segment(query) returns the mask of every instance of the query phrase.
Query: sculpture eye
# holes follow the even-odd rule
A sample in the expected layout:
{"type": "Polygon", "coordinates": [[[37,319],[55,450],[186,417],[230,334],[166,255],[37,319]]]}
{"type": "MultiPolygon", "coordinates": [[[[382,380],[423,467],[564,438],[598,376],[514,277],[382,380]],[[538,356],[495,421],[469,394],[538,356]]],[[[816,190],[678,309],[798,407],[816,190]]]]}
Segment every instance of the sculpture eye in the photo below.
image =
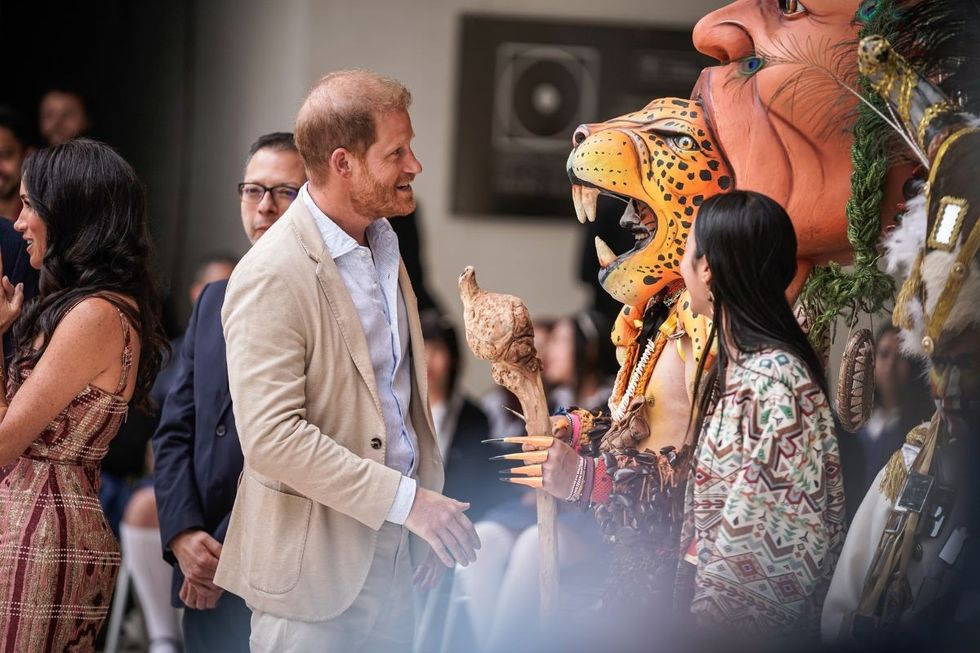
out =
{"type": "Polygon", "coordinates": [[[693,137],[685,134],[674,134],[666,136],[666,141],[675,149],[686,151],[696,151],[700,149],[698,144],[693,137]]]}
{"type": "Polygon", "coordinates": [[[780,11],[785,16],[795,16],[806,12],[807,10],[803,3],[798,0],[777,0],[780,11]]]}
{"type": "Polygon", "coordinates": [[[765,61],[763,58],[757,55],[753,55],[742,58],[738,62],[738,72],[744,76],[749,76],[753,75],[763,68],[765,61]]]}

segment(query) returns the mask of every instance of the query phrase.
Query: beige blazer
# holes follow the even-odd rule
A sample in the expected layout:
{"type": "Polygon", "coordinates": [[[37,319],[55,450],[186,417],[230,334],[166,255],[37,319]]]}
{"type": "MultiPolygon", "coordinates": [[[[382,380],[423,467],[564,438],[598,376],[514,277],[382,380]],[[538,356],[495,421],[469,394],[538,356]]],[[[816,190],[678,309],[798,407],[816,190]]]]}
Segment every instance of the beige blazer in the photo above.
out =
{"type": "MultiPolygon", "coordinates": [[[[394,500],[401,473],[384,465],[386,432],[366,340],[354,304],[305,203],[297,200],[240,262],[230,280],[222,311],[231,395],[245,463],[215,579],[216,584],[241,597],[254,609],[291,619],[315,621],[331,620],[350,606],[363,586],[374,554],[377,535],[394,500]]],[[[418,439],[418,480],[421,487],[441,492],[443,472],[428,406],[423,342],[415,297],[403,264],[398,275],[408,314],[413,369],[410,414],[418,439]]],[[[417,563],[428,549],[422,540],[412,537],[412,557],[417,563]]]]}

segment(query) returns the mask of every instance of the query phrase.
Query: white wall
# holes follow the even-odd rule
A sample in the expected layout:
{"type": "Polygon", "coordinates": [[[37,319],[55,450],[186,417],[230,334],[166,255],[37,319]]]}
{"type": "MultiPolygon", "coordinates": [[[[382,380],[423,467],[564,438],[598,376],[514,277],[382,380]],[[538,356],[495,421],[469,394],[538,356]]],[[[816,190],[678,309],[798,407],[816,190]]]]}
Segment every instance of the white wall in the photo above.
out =
{"type": "MultiPolygon", "coordinates": [[[[355,67],[372,69],[403,81],[415,95],[412,114],[416,135],[416,152],[425,168],[414,184],[422,209],[429,286],[446,308],[458,312],[456,277],[466,264],[476,265],[483,287],[523,296],[534,315],[565,315],[583,306],[587,297],[576,279],[578,222],[464,218],[449,214],[459,16],[465,11],[690,27],[704,14],[724,3],[717,0],[601,0],[346,0],[340,1],[292,0],[276,2],[216,0],[200,3],[196,23],[195,146],[193,157],[189,228],[185,245],[190,262],[205,252],[221,248],[243,251],[247,245],[239,223],[235,191],[247,145],[258,134],[291,127],[294,115],[309,85],[327,71],[355,67]]],[[[472,389],[483,389],[490,383],[485,366],[470,365],[464,382],[472,389]]],[[[187,283],[181,278],[175,288],[187,283]]]]}

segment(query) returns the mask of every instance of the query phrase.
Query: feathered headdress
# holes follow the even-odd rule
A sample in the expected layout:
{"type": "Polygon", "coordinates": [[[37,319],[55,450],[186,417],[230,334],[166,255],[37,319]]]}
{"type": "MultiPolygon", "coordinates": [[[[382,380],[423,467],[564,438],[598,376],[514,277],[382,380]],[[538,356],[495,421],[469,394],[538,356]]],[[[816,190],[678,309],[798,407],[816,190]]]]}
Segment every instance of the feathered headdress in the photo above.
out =
{"type": "Polygon", "coordinates": [[[890,126],[899,134],[928,172],[928,181],[908,204],[900,227],[885,241],[888,270],[906,275],[893,314],[894,323],[903,329],[903,342],[908,351],[930,355],[942,333],[958,333],[971,324],[980,323],[980,274],[976,272],[980,232],[977,221],[980,210],[980,195],[974,174],[980,167],[980,83],[980,4],[975,0],[924,0],[909,4],[900,12],[899,25],[891,41],[879,36],[867,36],[859,47],[859,70],[887,106],[890,126]]]}
{"type": "MultiPolygon", "coordinates": [[[[912,160],[927,165],[927,158],[896,114],[883,99],[877,96],[866,79],[844,78],[837,69],[824,70],[843,88],[861,99],[853,130],[851,196],[847,206],[848,237],[854,252],[854,268],[848,271],[835,264],[814,271],[801,297],[813,314],[814,338],[842,312],[850,323],[855,321],[858,312],[876,312],[891,296],[893,286],[877,268],[881,210],[886,176],[892,164],[912,160]]],[[[883,36],[912,68],[919,71],[962,111],[980,115],[980,11],[978,0],[864,0],[859,6],[854,19],[861,27],[859,39],[874,35],[883,36]]]]}

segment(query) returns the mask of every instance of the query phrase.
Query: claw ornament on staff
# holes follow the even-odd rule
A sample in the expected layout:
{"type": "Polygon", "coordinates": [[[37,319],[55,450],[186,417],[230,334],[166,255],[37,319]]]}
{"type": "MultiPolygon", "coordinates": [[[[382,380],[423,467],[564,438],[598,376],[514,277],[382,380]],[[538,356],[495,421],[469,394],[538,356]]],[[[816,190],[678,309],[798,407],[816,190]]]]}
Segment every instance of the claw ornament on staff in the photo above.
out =
{"type": "MultiPolygon", "coordinates": [[[[474,268],[470,266],[465,269],[459,279],[460,294],[464,307],[464,321],[467,343],[477,357],[490,362],[493,380],[518,396],[524,414],[528,434],[551,433],[551,423],[540,373],[541,367],[533,342],[533,325],[526,305],[517,297],[484,291],[477,285],[474,268]]],[[[541,624],[550,623],[558,612],[558,549],[556,527],[556,500],[542,490],[543,482],[538,470],[538,475],[510,477],[505,480],[537,489],[537,513],[540,553],[540,568],[541,624]]],[[[548,458],[548,450],[519,452],[494,458],[519,461],[526,465],[508,471],[518,474],[531,474],[548,458]]],[[[551,437],[535,436],[504,438],[505,442],[536,447],[551,444],[551,437]]]]}

